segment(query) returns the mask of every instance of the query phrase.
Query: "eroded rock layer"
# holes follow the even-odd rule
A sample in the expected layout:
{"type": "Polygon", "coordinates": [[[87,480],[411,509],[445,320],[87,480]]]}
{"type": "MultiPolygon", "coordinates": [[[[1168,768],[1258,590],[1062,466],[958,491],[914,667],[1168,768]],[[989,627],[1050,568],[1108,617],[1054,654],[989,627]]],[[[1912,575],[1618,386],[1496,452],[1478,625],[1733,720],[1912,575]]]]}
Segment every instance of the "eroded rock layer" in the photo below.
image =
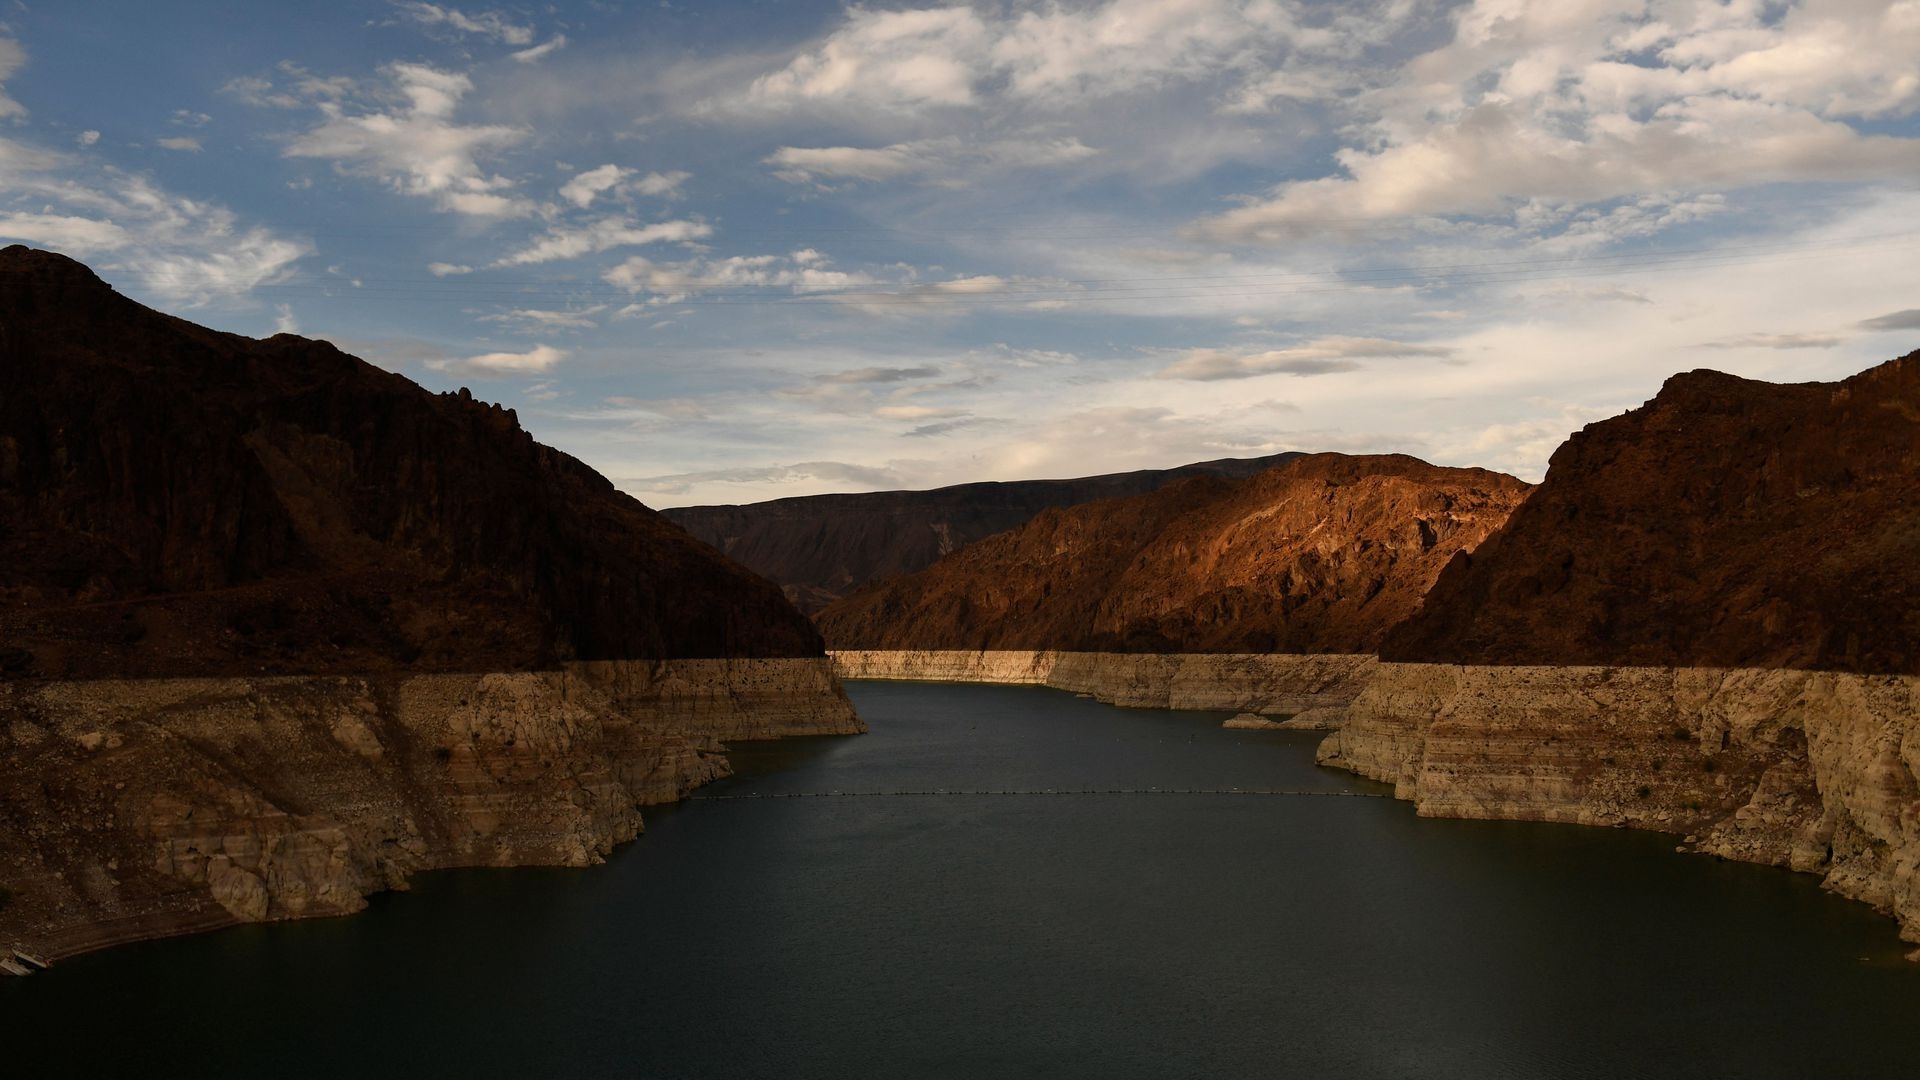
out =
{"type": "Polygon", "coordinates": [[[831,654],[841,678],[1040,685],[1089,695],[1099,700],[1125,707],[1233,711],[1315,718],[1332,723],[1361,690],[1377,663],[1372,656],[1347,654],[1143,654],[1074,652],[1043,650],[836,650],[831,654]]]}
{"type": "Polygon", "coordinates": [[[1683,834],[1698,851],[1821,874],[1828,887],[1897,917],[1909,941],[1920,937],[1920,677],[1779,669],[1635,668],[1593,666],[1472,666],[1384,663],[1349,707],[1345,725],[1323,742],[1320,760],[1393,785],[1422,815],[1628,826],[1683,834]]]}
{"type": "Polygon", "coordinates": [[[816,617],[832,649],[1045,649],[1081,652],[1372,653],[1389,627],[1409,615],[1450,558],[1479,544],[1528,496],[1527,483],[1486,470],[1439,468],[1409,457],[1321,454],[1298,458],[1242,481],[1193,478],[1146,495],[1044,512],[1020,528],[975,543],[918,574],[882,582],[829,606],[816,617]]]}
{"type": "Polygon", "coordinates": [[[591,864],[642,829],[641,807],[671,801],[728,772],[721,741],[862,730],[825,658],[597,662],[538,672],[0,683],[0,744],[8,769],[0,794],[0,877],[9,893],[0,915],[0,941],[51,958],[126,941],[253,921],[340,914],[360,910],[368,893],[404,886],[416,871],[455,866],[591,864]]]}

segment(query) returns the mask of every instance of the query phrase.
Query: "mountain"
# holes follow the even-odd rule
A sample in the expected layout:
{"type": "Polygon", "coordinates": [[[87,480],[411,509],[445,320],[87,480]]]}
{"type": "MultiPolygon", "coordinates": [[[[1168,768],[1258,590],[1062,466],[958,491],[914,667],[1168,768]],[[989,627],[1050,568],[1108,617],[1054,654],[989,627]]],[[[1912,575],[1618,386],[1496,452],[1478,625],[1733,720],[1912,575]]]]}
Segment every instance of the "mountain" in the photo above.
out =
{"type": "Polygon", "coordinates": [[[0,252],[0,669],[50,677],[528,669],[576,659],[820,655],[820,638],[775,589],[621,492],[581,462],[532,440],[511,411],[459,394],[435,394],[320,342],[283,334],[262,341],[212,331],[147,309],[117,294],[78,262],[16,245],[0,252]]]}
{"type": "Polygon", "coordinates": [[[1645,406],[1578,431],[1554,454],[1546,480],[1500,532],[1446,569],[1420,613],[1386,637],[1383,659],[1455,663],[1803,668],[1876,673],[1920,673],[1920,352],[1834,383],[1770,384],[1705,370],[1676,375],[1645,406]]]}
{"type": "Polygon", "coordinates": [[[1295,458],[1243,479],[1193,476],[1148,494],[1044,511],[1023,526],[976,543],[911,576],[883,581],[834,603],[816,616],[830,646],[839,649],[1034,649],[1156,653],[1365,653],[1374,651],[1386,629],[1410,613],[1449,559],[1486,539],[1528,497],[1527,483],[1487,470],[1440,468],[1410,457],[1320,454],[1295,458]]]}
{"type": "Polygon", "coordinates": [[[973,483],[923,491],[899,491],[795,497],[754,504],[682,507],[663,510],[662,514],[736,560],[782,586],[789,597],[804,610],[814,611],[871,581],[912,573],[971,543],[1025,523],[1043,510],[1154,491],[1172,482],[1194,476],[1245,477],[1301,455],[1284,453],[1260,458],[1215,460],[1177,467],[1068,479],[973,483]]]}
{"type": "Polygon", "coordinates": [[[455,866],[592,863],[642,829],[641,811],[727,773],[724,740],[861,731],[812,625],[770,585],[632,499],[578,461],[533,441],[511,412],[459,394],[436,394],[321,343],[284,334],[262,341],[207,330],[127,301],[73,260],[17,246],[0,250],[0,777],[0,942],[50,960],[112,944],[245,922],[349,913],[419,871],[455,866]]]}

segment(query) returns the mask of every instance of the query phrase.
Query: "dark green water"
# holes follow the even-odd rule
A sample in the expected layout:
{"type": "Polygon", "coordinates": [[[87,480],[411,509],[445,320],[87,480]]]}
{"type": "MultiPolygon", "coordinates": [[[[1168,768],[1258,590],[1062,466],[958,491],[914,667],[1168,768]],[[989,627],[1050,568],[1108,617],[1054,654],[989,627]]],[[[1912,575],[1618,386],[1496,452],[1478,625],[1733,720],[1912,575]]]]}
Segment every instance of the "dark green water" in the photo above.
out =
{"type": "MultiPolygon", "coordinates": [[[[1381,799],[1178,796],[716,800],[649,812],[650,833],[595,870],[456,871],[426,876],[353,918],[243,928],[80,957],[30,980],[0,980],[0,1076],[1206,1077],[1911,1077],[1920,1066],[1920,965],[1904,963],[1892,923],[1820,891],[1812,878],[1672,853],[1670,837],[1573,827],[1419,820],[1406,804],[1381,799]]],[[[1313,735],[1221,731],[1219,715],[1122,710],[1036,688],[858,684],[850,688],[872,734],[747,747],[735,759],[743,774],[708,793],[959,788],[1218,787],[1380,790],[1312,765],[1313,735]]]]}

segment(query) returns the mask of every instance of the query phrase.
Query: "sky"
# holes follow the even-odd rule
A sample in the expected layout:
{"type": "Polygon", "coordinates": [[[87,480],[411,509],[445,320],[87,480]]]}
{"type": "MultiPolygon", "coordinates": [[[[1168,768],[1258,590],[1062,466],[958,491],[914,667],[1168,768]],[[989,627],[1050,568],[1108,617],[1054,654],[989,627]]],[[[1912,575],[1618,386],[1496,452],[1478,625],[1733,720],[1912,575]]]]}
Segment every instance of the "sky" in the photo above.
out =
{"type": "Polygon", "coordinates": [[[74,255],[129,297],[225,331],[316,336],[439,391],[467,386],[655,507],[1102,472],[1286,451],[1400,452],[1537,479],[1568,432],[1645,401],[1671,373],[1706,367],[1774,381],[1834,380],[1920,346],[1920,1],[1128,0],[860,5],[736,0],[460,5],[394,0],[293,5],[0,0],[0,237],[74,255]]]}

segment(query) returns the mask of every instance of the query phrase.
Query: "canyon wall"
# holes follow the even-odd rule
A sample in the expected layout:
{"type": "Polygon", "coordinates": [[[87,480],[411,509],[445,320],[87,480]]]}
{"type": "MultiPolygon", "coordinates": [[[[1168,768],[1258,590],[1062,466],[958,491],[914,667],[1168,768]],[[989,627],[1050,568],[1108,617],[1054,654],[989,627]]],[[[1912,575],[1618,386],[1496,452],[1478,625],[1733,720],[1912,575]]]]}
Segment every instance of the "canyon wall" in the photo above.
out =
{"type": "Polygon", "coordinates": [[[0,946],[15,945],[50,959],[122,942],[254,921],[343,914],[361,909],[368,893],[403,887],[413,872],[456,866],[589,865],[642,830],[641,807],[671,801],[728,772],[722,741],[862,731],[825,658],[582,662],[547,671],[477,674],[197,678],[0,683],[0,747],[8,769],[0,803],[0,878],[8,892],[0,917],[0,946]]]}
{"type": "Polygon", "coordinates": [[[1819,874],[1830,889],[1897,917],[1908,941],[1920,938],[1920,676],[1783,669],[1574,666],[1470,666],[1384,662],[1347,710],[1346,724],[1322,743],[1319,760],[1389,784],[1426,816],[1531,820],[1642,828],[1681,834],[1693,850],[1819,874]]]}
{"type": "Polygon", "coordinates": [[[831,649],[1025,649],[1107,653],[1372,653],[1391,626],[1408,616],[1455,554],[1473,549],[1527,499],[1529,484],[1487,470],[1442,468],[1402,455],[1317,454],[1296,458],[1241,481],[1199,476],[1144,495],[1046,511],[1023,526],[973,544],[917,574],[881,581],[826,608],[815,617],[831,649]]]}
{"type": "Polygon", "coordinates": [[[841,678],[1040,685],[1089,695],[1099,700],[1124,707],[1231,711],[1334,719],[1359,693],[1378,662],[1368,654],[1154,654],[1098,653],[1045,650],[834,650],[831,655],[841,678]]]}
{"type": "Polygon", "coordinates": [[[1174,467],[1076,478],[983,482],[927,490],[844,493],[786,498],[745,505],[692,506],[663,509],[662,515],[738,562],[778,584],[802,611],[813,612],[872,581],[916,572],[976,541],[1019,526],[1044,510],[1154,491],[1176,481],[1196,476],[1245,477],[1301,455],[1293,452],[1248,459],[1226,458],[1174,467]]]}

